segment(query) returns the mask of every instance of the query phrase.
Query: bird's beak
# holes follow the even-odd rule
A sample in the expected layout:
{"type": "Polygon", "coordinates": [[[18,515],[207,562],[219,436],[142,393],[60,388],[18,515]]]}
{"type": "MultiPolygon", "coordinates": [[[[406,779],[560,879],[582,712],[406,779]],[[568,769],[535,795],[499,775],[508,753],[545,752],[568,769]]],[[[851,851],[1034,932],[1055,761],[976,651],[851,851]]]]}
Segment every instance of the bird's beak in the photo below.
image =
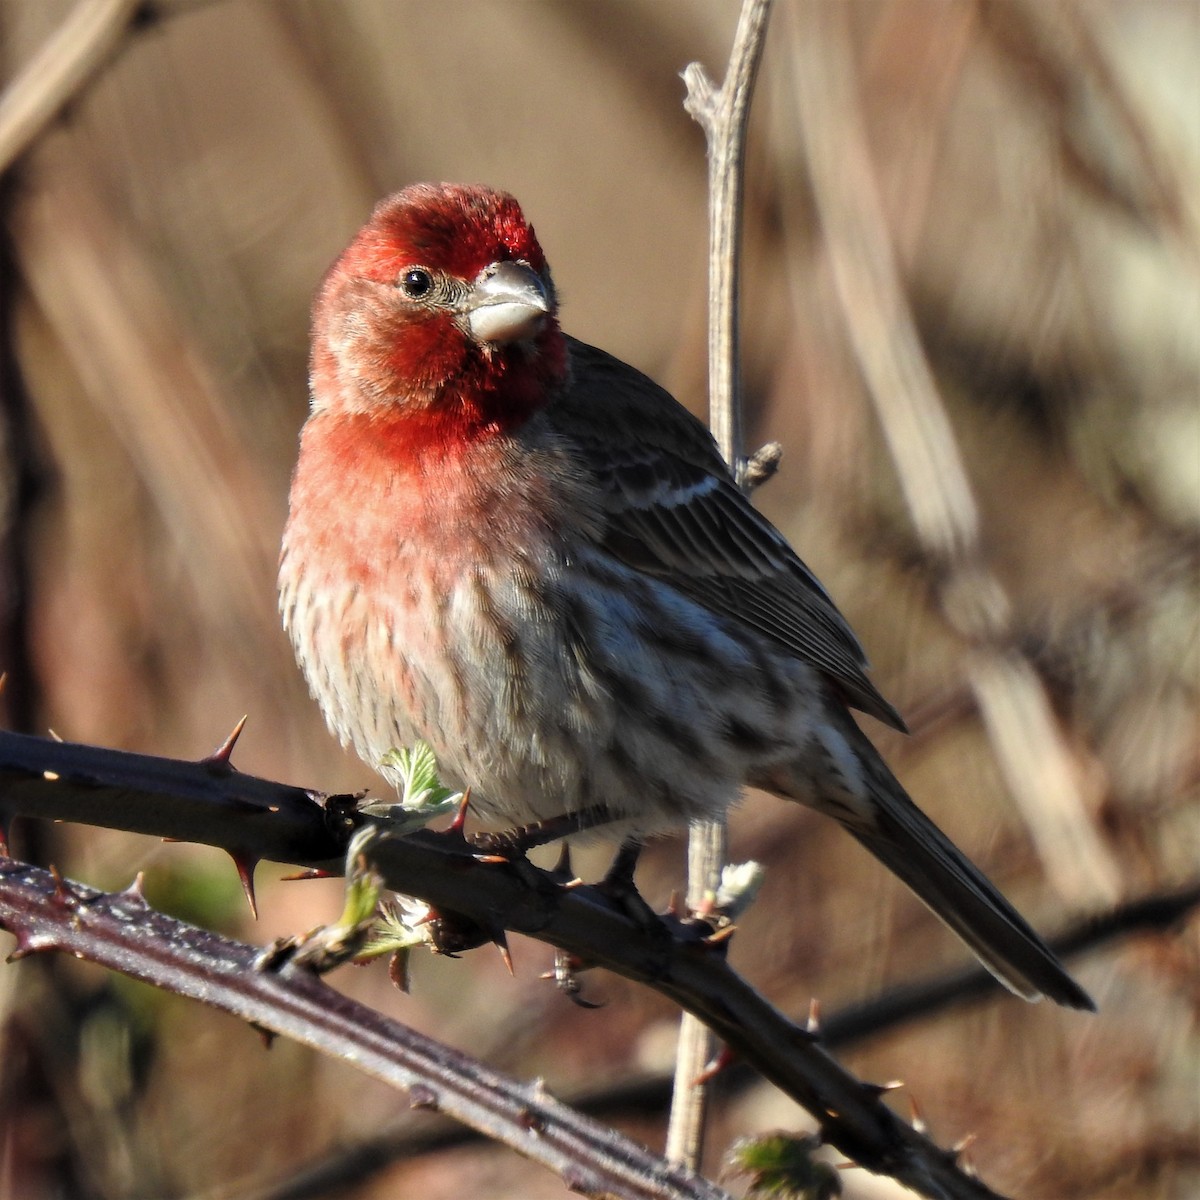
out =
{"type": "Polygon", "coordinates": [[[527,265],[507,261],[492,264],[480,273],[464,304],[464,314],[472,337],[481,342],[500,344],[524,340],[536,336],[553,306],[547,288],[540,276],[527,265]]]}

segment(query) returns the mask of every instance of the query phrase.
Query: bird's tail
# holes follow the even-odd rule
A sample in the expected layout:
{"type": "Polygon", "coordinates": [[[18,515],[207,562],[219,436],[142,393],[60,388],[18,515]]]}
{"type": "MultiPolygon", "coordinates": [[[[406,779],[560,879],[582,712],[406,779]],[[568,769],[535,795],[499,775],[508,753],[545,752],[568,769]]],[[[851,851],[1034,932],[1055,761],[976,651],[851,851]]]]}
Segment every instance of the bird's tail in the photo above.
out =
{"type": "Polygon", "coordinates": [[[904,882],[944,922],[959,935],[997,979],[1015,993],[1033,1001],[1043,996],[1070,1007],[1095,1011],[1093,1000],[1068,974],[1047,945],[996,888],[910,799],[876,751],[848,715],[838,727],[865,773],[869,795],[869,817],[858,804],[835,802],[830,798],[774,787],[837,818],[869,851],[904,882]]]}

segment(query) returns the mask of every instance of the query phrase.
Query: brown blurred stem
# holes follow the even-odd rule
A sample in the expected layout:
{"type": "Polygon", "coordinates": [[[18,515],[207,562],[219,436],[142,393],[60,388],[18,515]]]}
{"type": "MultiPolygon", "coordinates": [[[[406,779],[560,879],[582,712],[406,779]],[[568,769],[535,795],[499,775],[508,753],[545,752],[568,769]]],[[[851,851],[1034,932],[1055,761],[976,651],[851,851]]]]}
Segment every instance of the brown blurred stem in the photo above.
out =
{"type": "Polygon", "coordinates": [[[0,174],[4,173],[106,63],[143,7],[142,0],[78,0],[66,19],[0,95],[0,174]]]}
{"type": "MultiPolygon", "coordinates": [[[[698,62],[690,63],[683,73],[687,91],[684,107],[705,132],[708,156],[709,222],[709,306],[708,329],[709,423],[721,451],[739,477],[743,475],[739,364],[738,291],[741,242],[745,144],[749,110],[772,0],[744,0],[724,81],[718,89],[698,62]]],[[[703,1152],[707,1089],[699,1078],[717,1050],[713,1034],[689,1013],[681,1021],[666,1152],[669,1160],[697,1168],[703,1152]]],[[[688,903],[695,909],[717,888],[727,856],[727,835],[724,820],[694,823],[688,837],[688,903]]]]}
{"type": "Polygon", "coordinates": [[[6,219],[13,188],[8,181],[0,180],[0,673],[5,677],[0,703],[6,725],[24,730],[33,729],[36,698],[27,638],[30,582],[29,520],[44,485],[45,468],[37,452],[33,414],[16,352],[16,326],[18,277],[13,246],[6,219]]]}

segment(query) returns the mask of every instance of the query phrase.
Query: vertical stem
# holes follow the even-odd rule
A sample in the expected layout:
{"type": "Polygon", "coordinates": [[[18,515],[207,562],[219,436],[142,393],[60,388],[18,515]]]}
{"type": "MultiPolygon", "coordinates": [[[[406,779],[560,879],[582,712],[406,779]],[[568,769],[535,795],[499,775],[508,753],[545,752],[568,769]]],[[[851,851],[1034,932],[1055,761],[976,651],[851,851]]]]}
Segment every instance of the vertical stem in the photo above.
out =
{"type": "MultiPolygon", "coordinates": [[[[709,174],[709,424],[721,450],[740,480],[743,474],[738,317],[738,269],[740,263],[745,140],[749,108],[772,0],[744,0],[724,81],[716,90],[699,63],[691,63],[682,74],[688,89],[684,107],[702,125],[707,139],[709,174]]],[[[690,1014],[683,1015],[676,1059],[674,1090],[666,1148],[667,1157],[697,1170],[702,1155],[708,1090],[698,1079],[716,1051],[714,1036],[690,1014]]],[[[696,822],[689,834],[688,903],[694,909],[717,887],[727,855],[725,821],[696,822]]]]}
{"type": "Polygon", "coordinates": [[[709,423],[720,450],[736,472],[740,470],[743,447],[740,381],[740,344],[737,302],[742,241],[742,217],[745,139],[751,98],[764,41],[766,23],[772,0],[744,0],[725,81],[717,94],[709,90],[708,117],[699,116],[689,95],[689,110],[702,123],[708,139],[709,225],[709,423]]]}

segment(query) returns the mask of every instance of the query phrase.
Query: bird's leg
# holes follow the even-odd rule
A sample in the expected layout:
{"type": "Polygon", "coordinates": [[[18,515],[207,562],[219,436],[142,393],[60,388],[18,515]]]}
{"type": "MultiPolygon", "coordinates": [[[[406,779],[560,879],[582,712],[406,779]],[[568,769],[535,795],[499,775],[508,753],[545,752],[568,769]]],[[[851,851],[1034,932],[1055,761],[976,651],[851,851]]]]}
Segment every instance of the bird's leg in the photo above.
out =
{"type": "Polygon", "coordinates": [[[612,822],[615,818],[606,805],[596,804],[572,813],[566,813],[534,823],[506,830],[473,834],[469,840],[475,848],[484,852],[507,856],[520,856],[532,849],[574,834],[597,828],[612,822]]]}
{"type": "Polygon", "coordinates": [[[662,920],[639,894],[634,879],[634,874],[643,846],[642,841],[636,837],[627,837],[622,842],[610,867],[597,887],[613,904],[644,931],[662,927],[662,920]]]}

